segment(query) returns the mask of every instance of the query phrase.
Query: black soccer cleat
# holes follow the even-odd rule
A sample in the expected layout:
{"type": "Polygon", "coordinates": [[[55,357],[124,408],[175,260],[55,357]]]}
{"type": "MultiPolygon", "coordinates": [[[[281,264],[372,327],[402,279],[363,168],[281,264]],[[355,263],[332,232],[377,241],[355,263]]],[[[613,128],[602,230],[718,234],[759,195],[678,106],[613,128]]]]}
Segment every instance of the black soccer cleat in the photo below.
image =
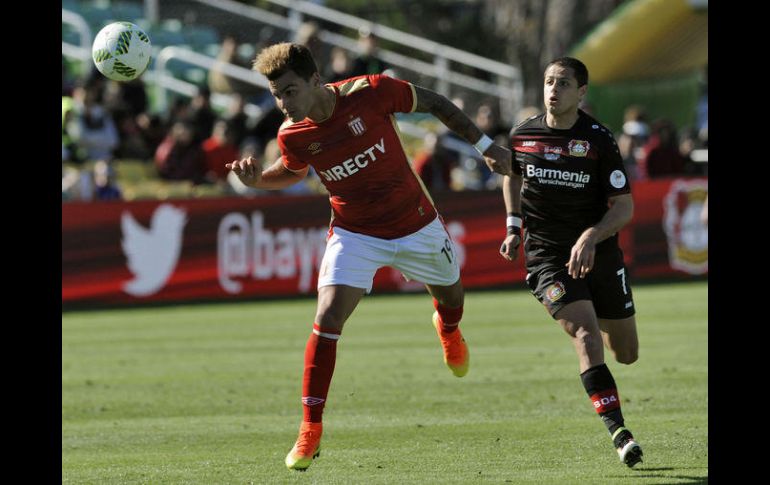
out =
{"type": "Polygon", "coordinates": [[[642,462],[643,451],[640,446],[635,440],[630,432],[624,428],[620,428],[616,433],[613,441],[614,441],[620,460],[630,468],[637,464],[642,462]]]}
{"type": "Polygon", "coordinates": [[[626,442],[626,444],[617,450],[621,461],[625,463],[630,468],[637,464],[643,462],[642,457],[643,453],[640,445],[632,439],[626,442]]]}

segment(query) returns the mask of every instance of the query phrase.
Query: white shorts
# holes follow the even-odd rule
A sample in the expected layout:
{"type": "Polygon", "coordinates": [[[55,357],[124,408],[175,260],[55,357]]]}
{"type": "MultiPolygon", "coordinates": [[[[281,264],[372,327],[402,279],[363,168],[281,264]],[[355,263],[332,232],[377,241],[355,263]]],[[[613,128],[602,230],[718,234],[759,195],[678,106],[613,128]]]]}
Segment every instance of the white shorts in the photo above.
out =
{"type": "Polygon", "coordinates": [[[407,280],[414,280],[431,285],[450,286],[459,280],[460,272],[453,241],[438,217],[415,233],[401,238],[388,240],[351,232],[334,226],[332,236],[328,239],[325,253],[321,265],[317,288],[330,285],[345,285],[365,289],[367,293],[371,292],[374,276],[377,270],[384,266],[390,266],[399,270],[407,280]]]}

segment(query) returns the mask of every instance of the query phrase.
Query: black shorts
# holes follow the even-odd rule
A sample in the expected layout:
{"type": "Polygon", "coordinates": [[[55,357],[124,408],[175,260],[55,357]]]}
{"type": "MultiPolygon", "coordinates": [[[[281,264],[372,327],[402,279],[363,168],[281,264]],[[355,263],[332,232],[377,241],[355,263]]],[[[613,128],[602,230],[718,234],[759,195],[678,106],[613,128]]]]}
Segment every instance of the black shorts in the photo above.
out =
{"type": "Polygon", "coordinates": [[[624,264],[622,251],[615,247],[596,253],[594,266],[584,279],[573,279],[568,273],[567,267],[568,257],[552,258],[548,263],[541,263],[532,269],[528,268],[527,283],[533,295],[544,305],[551,316],[569,303],[580,300],[592,300],[598,318],[609,319],[621,319],[633,316],[635,311],[627,270],[624,264]]]}

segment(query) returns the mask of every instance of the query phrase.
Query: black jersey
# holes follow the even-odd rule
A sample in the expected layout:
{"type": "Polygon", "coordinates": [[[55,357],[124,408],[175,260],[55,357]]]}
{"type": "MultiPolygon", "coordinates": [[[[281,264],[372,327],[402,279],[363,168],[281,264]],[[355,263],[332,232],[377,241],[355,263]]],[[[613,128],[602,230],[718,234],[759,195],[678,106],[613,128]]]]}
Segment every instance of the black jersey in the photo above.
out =
{"type": "MultiPolygon", "coordinates": [[[[547,126],[544,114],[527,119],[511,131],[511,150],[516,154],[512,172],[523,177],[521,196],[522,210],[526,232],[525,247],[527,251],[545,248],[561,253],[569,251],[585,229],[597,223],[608,210],[607,197],[631,192],[629,183],[617,145],[611,131],[580,109],[577,122],[569,129],[554,129],[547,126]]],[[[617,245],[617,234],[597,244],[597,250],[617,245]]]]}

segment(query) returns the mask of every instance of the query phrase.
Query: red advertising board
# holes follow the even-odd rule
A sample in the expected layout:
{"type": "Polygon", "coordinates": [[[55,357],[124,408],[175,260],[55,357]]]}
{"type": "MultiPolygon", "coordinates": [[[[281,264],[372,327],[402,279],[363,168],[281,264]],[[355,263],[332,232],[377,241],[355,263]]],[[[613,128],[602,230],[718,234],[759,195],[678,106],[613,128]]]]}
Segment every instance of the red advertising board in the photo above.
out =
{"type": "MultiPolygon", "coordinates": [[[[156,302],[277,297],[314,293],[320,262],[324,252],[330,209],[325,196],[280,196],[128,202],[66,203],[62,205],[62,304],[118,305],[156,302]]],[[[692,178],[639,182],[634,185],[635,215],[631,224],[621,232],[620,239],[632,278],[687,278],[708,273],[707,230],[697,217],[707,192],[707,178],[692,178]]],[[[447,192],[433,197],[456,243],[465,287],[472,288],[523,285],[525,275],[522,260],[510,265],[497,252],[505,233],[505,210],[500,192],[447,192]]],[[[405,281],[398,271],[383,267],[376,275],[373,292],[422,290],[421,284],[405,281]]]]}

